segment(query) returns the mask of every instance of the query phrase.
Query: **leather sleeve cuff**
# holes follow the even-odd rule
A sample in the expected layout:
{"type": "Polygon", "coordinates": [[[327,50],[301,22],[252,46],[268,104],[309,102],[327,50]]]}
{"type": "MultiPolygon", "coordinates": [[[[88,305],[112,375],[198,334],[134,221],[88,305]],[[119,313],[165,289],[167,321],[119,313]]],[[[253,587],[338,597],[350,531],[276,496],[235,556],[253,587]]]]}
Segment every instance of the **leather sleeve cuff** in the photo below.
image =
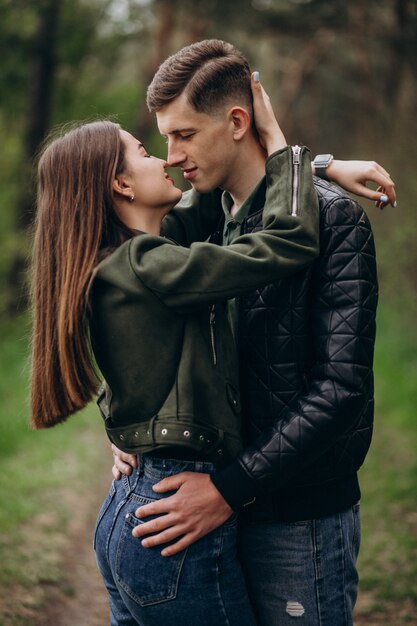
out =
{"type": "Polygon", "coordinates": [[[215,473],[211,477],[212,482],[232,509],[237,510],[246,504],[250,503],[255,498],[257,491],[255,482],[245,471],[239,462],[236,459],[233,463],[215,473]]]}

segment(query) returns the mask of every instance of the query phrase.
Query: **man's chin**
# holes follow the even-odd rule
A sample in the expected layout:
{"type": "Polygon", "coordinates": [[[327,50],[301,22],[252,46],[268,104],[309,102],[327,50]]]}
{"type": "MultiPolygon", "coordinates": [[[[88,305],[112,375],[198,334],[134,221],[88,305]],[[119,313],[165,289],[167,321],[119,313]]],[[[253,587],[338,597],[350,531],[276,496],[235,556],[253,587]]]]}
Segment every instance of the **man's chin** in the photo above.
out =
{"type": "Polygon", "coordinates": [[[198,181],[197,181],[191,183],[193,189],[199,193],[208,193],[212,191],[217,187],[210,184],[206,182],[206,183],[198,181]]]}

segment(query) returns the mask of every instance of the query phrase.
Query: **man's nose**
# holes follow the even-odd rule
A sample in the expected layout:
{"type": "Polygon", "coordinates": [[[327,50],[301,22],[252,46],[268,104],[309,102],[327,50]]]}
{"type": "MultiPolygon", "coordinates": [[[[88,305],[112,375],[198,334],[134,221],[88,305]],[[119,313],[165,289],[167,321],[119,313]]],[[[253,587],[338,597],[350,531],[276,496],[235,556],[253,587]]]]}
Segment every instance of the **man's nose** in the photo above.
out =
{"type": "Polygon", "coordinates": [[[168,142],[168,148],[167,161],[169,166],[179,166],[186,161],[186,155],[183,149],[176,143],[172,142],[168,142]]]}

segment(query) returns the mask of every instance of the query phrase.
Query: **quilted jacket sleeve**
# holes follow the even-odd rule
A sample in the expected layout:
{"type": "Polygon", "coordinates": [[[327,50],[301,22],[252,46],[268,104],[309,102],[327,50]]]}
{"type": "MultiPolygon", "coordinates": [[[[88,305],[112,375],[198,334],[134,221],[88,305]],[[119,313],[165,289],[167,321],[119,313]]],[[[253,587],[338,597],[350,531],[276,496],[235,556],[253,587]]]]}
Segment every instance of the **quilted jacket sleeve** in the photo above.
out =
{"type": "Polygon", "coordinates": [[[310,382],[308,393],[299,397],[296,410],[285,409],[270,429],[263,432],[253,444],[242,452],[235,461],[213,477],[213,482],[231,506],[236,509],[260,493],[276,490],[296,476],[323,454],[358,421],[368,400],[372,384],[373,351],[375,335],[375,318],[377,299],[377,284],[374,242],[369,222],[362,208],[349,197],[338,195],[334,201],[326,205],[321,212],[321,254],[315,264],[312,291],[312,319],[315,362],[308,376],[310,382]]]}

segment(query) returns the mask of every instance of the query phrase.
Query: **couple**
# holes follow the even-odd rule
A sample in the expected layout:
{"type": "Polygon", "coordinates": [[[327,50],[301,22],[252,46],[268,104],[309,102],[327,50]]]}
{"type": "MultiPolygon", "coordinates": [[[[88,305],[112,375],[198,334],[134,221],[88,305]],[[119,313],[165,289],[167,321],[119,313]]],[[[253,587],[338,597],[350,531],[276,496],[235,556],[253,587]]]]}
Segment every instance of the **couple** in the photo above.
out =
{"type": "MultiPolygon", "coordinates": [[[[112,122],[98,122],[80,127],[53,141],[41,156],[33,276],[34,332],[32,382],[32,419],[36,427],[52,426],[87,404],[97,387],[96,362],[106,382],[98,398],[109,439],[125,452],[115,456],[124,476],[114,483],[100,513],[95,535],[98,564],[109,592],[112,625],[157,624],[286,624],[301,616],[306,624],[350,624],[357,587],[355,563],[359,540],[358,486],[356,472],[368,449],[372,419],[372,361],[376,291],[374,252],[369,223],[358,205],[325,182],[312,182],[308,150],[288,148],[260,84],[252,78],[246,60],[231,45],[209,40],[186,48],[163,63],[149,89],[148,104],[156,113],[160,131],[168,140],[168,164],[180,166],[195,189],[183,197],[165,173],[166,163],[148,155],[143,145],[112,122]],[[202,243],[211,232],[211,243],[202,243]]],[[[392,181],[377,165],[371,177],[389,196],[365,189],[366,164],[344,164],[329,160],[328,173],[349,188],[383,203],[394,200],[392,181]]]]}

